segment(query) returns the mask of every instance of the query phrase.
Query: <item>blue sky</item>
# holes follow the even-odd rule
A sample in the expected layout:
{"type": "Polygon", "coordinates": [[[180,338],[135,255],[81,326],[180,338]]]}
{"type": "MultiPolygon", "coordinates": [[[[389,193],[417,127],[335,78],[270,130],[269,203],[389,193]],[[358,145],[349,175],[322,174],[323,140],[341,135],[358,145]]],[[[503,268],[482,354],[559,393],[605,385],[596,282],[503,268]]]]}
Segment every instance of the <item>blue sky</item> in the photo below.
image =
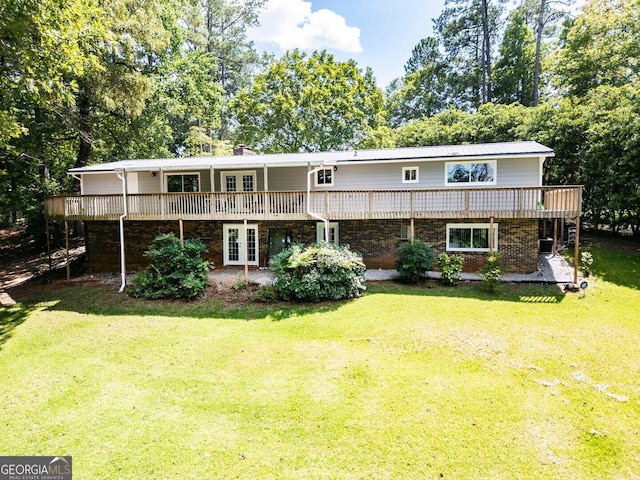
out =
{"type": "Polygon", "coordinates": [[[413,48],[421,39],[433,34],[431,19],[440,16],[445,0],[269,0],[267,7],[261,15],[259,28],[249,32],[249,38],[255,41],[258,51],[267,51],[279,55],[294,48],[298,48],[309,51],[327,49],[340,61],[353,58],[361,68],[371,67],[379,86],[385,88],[393,79],[404,75],[404,65],[409,58],[413,48]]]}

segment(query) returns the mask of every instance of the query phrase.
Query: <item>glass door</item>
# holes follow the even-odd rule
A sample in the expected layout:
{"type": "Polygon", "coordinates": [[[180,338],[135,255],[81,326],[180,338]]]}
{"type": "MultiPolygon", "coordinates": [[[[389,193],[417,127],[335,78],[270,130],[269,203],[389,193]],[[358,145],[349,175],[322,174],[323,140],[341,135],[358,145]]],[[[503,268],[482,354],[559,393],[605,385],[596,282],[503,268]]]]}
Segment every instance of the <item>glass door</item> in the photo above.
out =
{"type": "Polygon", "coordinates": [[[257,225],[247,225],[245,230],[245,225],[239,225],[225,224],[223,232],[224,250],[224,265],[243,265],[246,263],[249,265],[258,265],[259,255],[259,248],[258,229],[257,225]]]}

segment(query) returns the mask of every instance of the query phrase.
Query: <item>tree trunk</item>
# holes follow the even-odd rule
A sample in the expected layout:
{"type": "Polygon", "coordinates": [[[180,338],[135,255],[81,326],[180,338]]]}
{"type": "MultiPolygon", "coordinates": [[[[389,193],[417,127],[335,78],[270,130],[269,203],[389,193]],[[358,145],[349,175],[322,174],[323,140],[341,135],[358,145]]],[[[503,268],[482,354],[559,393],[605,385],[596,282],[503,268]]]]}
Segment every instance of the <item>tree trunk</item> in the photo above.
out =
{"type": "Polygon", "coordinates": [[[482,90],[483,103],[487,103],[492,101],[492,96],[491,92],[492,88],[491,81],[491,50],[488,13],[488,0],[482,0],[481,4],[482,12],[483,45],[482,50],[483,50],[482,55],[482,81],[483,85],[482,90]]]}
{"type": "Polygon", "coordinates": [[[541,45],[544,26],[544,17],[546,5],[546,0],[541,0],[536,33],[536,47],[534,71],[533,88],[533,107],[537,106],[539,102],[539,83],[541,64],[541,45]]]}
{"type": "Polygon", "coordinates": [[[92,151],[91,132],[92,133],[90,100],[88,95],[84,89],[80,89],[76,102],[78,110],[79,124],[79,144],[75,167],[76,168],[82,167],[87,165],[92,151]]]}

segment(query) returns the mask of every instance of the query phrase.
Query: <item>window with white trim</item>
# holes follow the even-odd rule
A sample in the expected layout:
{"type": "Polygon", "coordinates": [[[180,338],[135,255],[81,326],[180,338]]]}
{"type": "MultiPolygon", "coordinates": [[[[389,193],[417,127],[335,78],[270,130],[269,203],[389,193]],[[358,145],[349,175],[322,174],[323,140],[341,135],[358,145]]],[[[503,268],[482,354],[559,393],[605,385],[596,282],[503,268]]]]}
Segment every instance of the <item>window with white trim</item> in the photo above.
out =
{"type": "Polygon", "coordinates": [[[402,167],[402,183],[419,183],[419,167],[402,167]]]}
{"type": "Polygon", "coordinates": [[[410,240],[411,236],[411,229],[410,225],[401,225],[400,228],[400,239],[403,240],[410,240]]]}
{"type": "MultiPolygon", "coordinates": [[[[329,227],[329,233],[330,237],[329,242],[339,246],[339,226],[338,222],[330,222],[329,227]]],[[[316,229],[316,242],[325,242],[325,222],[317,222],[316,229]]]]}
{"type": "Polygon", "coordinates": [[[333,168],[327,168],[316,171],[315,184],[317,186],[333,186],[334,182],[334,172],[333,168]]]}
{"type": "Polygon", "coordinates": [[[445,162],[445,185],[462,185],[466,184],[475,185],[496,185],[496,161],[485,161],[487,162],[470,163],[445,162]]]}
{"type": "Polygon", "coordinates": [[[200,173],[173,173],[171,174],[166,174],[166,180],[167,192],[171,193],[194,192],[200,192],[200,173]]]}
{"type": "MultiPolygon", "coordinates": [[[[447,251],[489,252],[489,234],[490,224],[473,223],[471,224],[447,224],[446,235],[446,247],[447,251]]],[[[493,249],[495,252],[498,248],[498,223],[493,223],[493,249]]]]}

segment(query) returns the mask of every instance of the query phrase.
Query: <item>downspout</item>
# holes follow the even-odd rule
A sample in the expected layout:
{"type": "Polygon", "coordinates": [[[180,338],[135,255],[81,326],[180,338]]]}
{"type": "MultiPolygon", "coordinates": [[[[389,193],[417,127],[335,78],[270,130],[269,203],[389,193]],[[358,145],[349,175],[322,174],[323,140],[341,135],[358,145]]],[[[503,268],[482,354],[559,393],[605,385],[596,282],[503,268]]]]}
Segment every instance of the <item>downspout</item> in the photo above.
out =
{"type": "Polygon", "coordinates": [[[118,293],[122,293],[124,291],[126,284],[125,250],[124,225],[124,218],[128,216],[127,207],[127,202],[126,179],[125,172],[124,170],[121,172],[115,171],[118,178],[122,181],[123,193],[123,214],[119,217],[120,231],[121,260],[121,286],[118,293]]]}
{"type": "Polygon", "coordinates": [[[317,167],[308,172],[307,187],[307,214],[314,218],[324,222],[325,228],[325,241],[329,243],[330,237],[330,224],[329,220],[311,211],[311,179],[314,174],[321,170],[325,169],[327,167],[317,167]]]}

